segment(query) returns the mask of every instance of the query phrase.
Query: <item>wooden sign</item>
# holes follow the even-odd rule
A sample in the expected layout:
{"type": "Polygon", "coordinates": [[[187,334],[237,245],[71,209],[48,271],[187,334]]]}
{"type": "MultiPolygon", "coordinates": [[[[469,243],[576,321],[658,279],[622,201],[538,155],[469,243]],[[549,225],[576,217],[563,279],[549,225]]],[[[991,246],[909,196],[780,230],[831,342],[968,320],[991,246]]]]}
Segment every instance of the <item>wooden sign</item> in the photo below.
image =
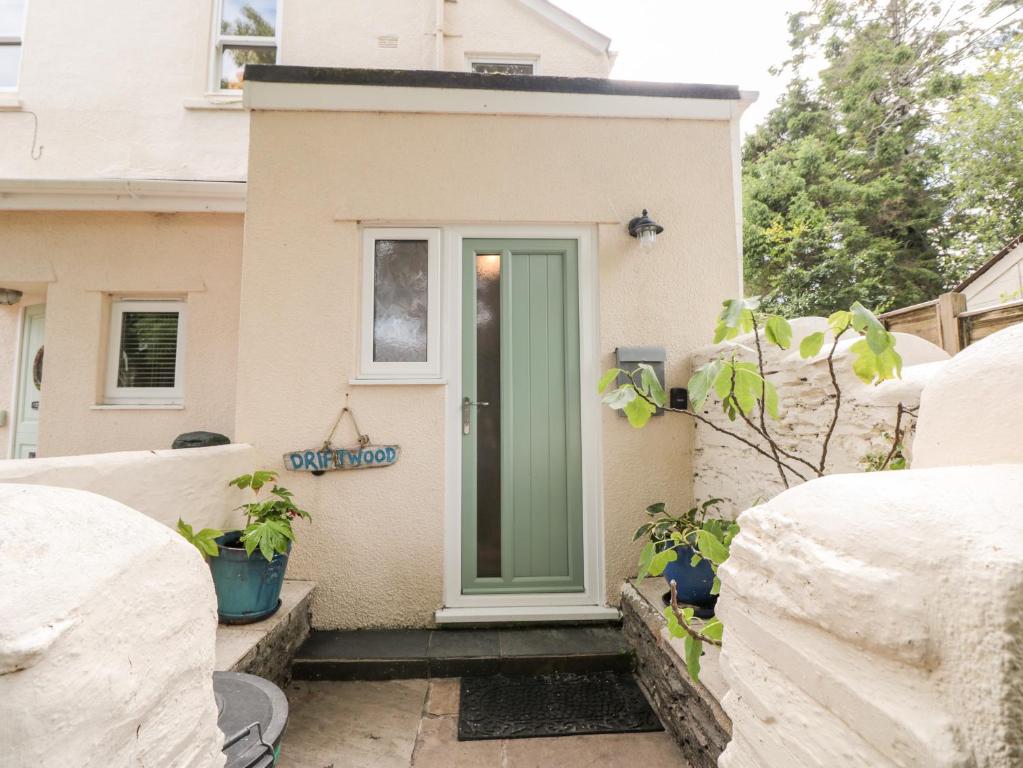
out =
{"type": "Polygon", "coordinates": [[[320,448],[286,453],[283,457],[286,470],[297,471],[322,472],[337,470],[349,470],[389,466],[395,464],[400,454],[400,447],[393,445],[384,446],[378,445],[366,445],[348,449],[340,448],[327,450],[320,448]]]}

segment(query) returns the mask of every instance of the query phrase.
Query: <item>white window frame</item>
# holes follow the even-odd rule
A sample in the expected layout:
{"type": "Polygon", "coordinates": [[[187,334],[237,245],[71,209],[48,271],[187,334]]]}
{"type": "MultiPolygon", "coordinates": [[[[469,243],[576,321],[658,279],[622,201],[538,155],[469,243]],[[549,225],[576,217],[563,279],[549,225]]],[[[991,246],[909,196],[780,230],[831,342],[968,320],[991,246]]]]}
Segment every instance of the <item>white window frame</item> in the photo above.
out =
{"type": "Polygon", "coordinates": [[[220,32],[224,0],[213,0],[213,20],[211,34],[211,58],[208,79],[208,93],[218,95],[237,94],[237,98],[241,99],[241,89],[229,89],[220,87],[223,47],[227,45],[237,45],[251,47],[275,47],[275,63],[280,63],[282,16],[284,0],[276,0],[275,34],[273,38],[253,36],[225,35],[220,32]]]}
{"type": "Polygon", "coordinates": [[[0,93],[13,93],[17,92],[20,81],[20,71],[22,66],[24,53],[24,34],[28,9],[28,0],[25,0],[21,21],[21,28],[18,34],[12,35],[0,35],[0,46],[16,46],[20,49],[19,54],[18,69],[13,85],[0,85],[0,93]]]}
{"type": "Polygon", "coordinates": [[[443,337],[442,316],[441,230],[437,228],[367,228],[363,230],[362,251],[362,292],[359,370],[355,380],[413,383],[440,383],[442,378],[441,343],[443,337]],[[426,240],[428,249],[427,324],[427,360],[423,362],[377,362],[373,360],[375,272],[375,244],[377,240],[426,240]]]}
{"type": "Polygon", "coordinates": [[[474,72],[474,64],[528,64],[532,66],[532,76],[540,75],[540,55],[516,54],[500,54],[466,53],[466,70],[469,72],[474,72]]]}
{"type": "Polygon", "coordinates": [[[103,403],[110,405],[181,405],[184,399],[184,353],[187,319],[187,302],[182,299],[146,299],[120,297],[112,299],[108,344],[106,380],[103,403]],[[162,312],[177,311],[179,315],[175,365],[175,387],[121,387],[117,386],[123,314],[127,312],[162,312]]]}

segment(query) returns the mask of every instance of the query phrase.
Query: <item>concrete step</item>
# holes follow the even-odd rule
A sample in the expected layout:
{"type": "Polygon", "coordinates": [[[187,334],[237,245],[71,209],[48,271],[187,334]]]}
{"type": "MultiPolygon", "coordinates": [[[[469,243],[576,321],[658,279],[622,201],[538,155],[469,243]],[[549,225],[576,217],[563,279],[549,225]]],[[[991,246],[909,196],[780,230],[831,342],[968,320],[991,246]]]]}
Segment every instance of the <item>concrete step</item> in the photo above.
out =
{"type": "Polygon", "coordinates": [[[314,631],[295,656],[291,674],[297,680],[379,680],[502,674],[542,674],[554,672],[625,671],[634,669],[634,654],[617,626],[580,626],[572,627],[485,629],[314,631]]]}

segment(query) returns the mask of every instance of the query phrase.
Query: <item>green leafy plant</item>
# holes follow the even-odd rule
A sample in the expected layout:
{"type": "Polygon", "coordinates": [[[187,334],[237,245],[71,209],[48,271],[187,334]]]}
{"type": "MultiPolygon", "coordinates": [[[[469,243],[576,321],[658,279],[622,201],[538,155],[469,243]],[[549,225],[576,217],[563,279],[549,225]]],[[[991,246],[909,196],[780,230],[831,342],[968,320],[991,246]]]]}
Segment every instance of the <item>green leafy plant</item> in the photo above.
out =
{"type": "MultiPolygon", "coordinates": [[[[790,323],[784,317],[759,312],[757,298],[725,300],[713,336],[714,343],[729,342],[725,350],[695,372],[688,382],[690,410],[667,407],[667,397],[651,366],[643,364],[631,371],[615,368],[606,372],[597,386],[605,404],[614,409],[622,409],[634,427],[643,428],[658,408],[685,415],[739,441],[773,462],[785,487],[794,479],[803,481],[826,474],[828,450],[840,416],[843,395],[837,374],[835,356],[840,341],[859,336],[850,346],[852,371],[862,382],[876,384],[901,376],[902,360],[895,348],[896,340],[871,311],[856,301],[849,310],[836,311],[827,319],[831,337],[825,358],[834,395],[832,417],[819,445],[819,454],[810,458],[780,446],[768,423],[779,418],[779,396],[764,367],[764,347],[769,344],[785,351],[796,344],[790,323]],[[710,396],[716,396],[729,420],[746,425],[743,432],[723,427],[699,413],[710,396]],[[752,349],[733,341],[742,334],[752,334],[752,349]],[[756,361],[741,359],[745,352],[756,361]]],[[[829,334],[819,330],[798,341],[799,355],[805,360],[818,357],[824,350],[829,334]]],[[[898,405],[898,417],[912,411],[898,405]]]]}
{"type": "MultiPolygon", "coordinates": [[[[640,556],[638,581],[649,575],[658,576],[663,574],[665,568],[679,557],[679,548],[687,546],[694,550],[689,564],[694,567],[704,560],[708,561],[715,575],[711,593],[719,594],[721,585],[717,568],[729,558],[731,543],[740,530],[736,522],[708,516],[709,511],[716,511],[721,499],[712,498],[678,516],[673,516],[666,512],[664,503],[652,504],[645,512],[653,519],[636,529],[633,540],[650,537],[640,556]]],[[[699,679],[700,664],[704,643],[721,646],[725,625],[716,617],[706,620],[696,619],[694,608],[678,604],[676,583],[670,581],[671,601],[664,611],[671,636],[683,639],[687,668],[694,681],[699,679]]]]}
{"type": "Polygon", "coordinates": [[[310,514],[295,504],[292,492],[276,484],[277,473],[267,470],[261,470],[232,479],[228,484],[242,489],[251,489],[258,498],[262,489],[269,484],[270,489],[267,497],[240,506],[246,517],[246,526],[240,539],[249,557],[258,548],[267,561],[272,560],[275,554],[287,553],[289,543],[294,541],[292,522],[297,518],[311,520],[310,514]]]}
{"type": "MultiPolygon", "coordinates": [[[[250,474],[242,475],[230,481],[228,485],[243,489],[250,489],[257,497],[257,501],[240,505],[237,509],[245,511],[246,524],[239,539],[250,557],[259,548],[260,554],[269,562],[276,554],[286,554],[290,542],[294,542],[293,521],[298,518],[310,520],[310,514],[296,505],[291,491],[276,484],[278,474],[269,470],[257,470],[250,474]],[[260,497],[261,491],[269,485],[269,491],[265,497],[260,497]]],[[[177,531],[206,557],[215,557],[219,555],[219,549],[215,539],[223,535],[224,531],[208,528],[195,533],[192,526],[179,519],[177,531]]]]}

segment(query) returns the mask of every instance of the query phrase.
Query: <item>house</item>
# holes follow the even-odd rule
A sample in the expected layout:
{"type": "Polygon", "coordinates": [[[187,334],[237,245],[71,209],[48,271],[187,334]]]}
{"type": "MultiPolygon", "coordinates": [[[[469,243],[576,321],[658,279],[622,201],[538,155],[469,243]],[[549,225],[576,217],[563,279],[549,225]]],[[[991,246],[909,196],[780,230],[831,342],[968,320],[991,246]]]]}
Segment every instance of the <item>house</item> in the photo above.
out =
{"type": "Polygon", "coordinates": [[[1023,299],[1023,233],[1011,240],[1001,249],[952,290],[965,296],[967,310],[978,310],[996,306],[1010,301],[1023,299]]]}
{"type": "MultiPolygon", "coordinates": [[[[315,535],[306,536],[290,574],[319,582],[313,621],[320,627],[421,626],[434,622],[607,618],[635,555],[629,544],[636,511],[660,498],[676,506],[690,501],[691,432],[662,422],[640,433],[600,405],[595,383],[621,347],[663,347],[666,385],[685,386],[689,353],[702,344],[722,299],[740,292],[739,117],[755,96],[730,86],[610,81],[607,39],[541,0],[459,0],[408,11],[408,4],[373,3],[371,19],[345,26],[335,3],[271,6],[275,45],[226,32],[184,1],[155,20],[125,2],[121,21],[186,37],[175,57],[131,31],[99,41],[106,85],[91,82],[46,95],[33,41],[73,51],[70,36],[88,17],[80,5],[50,38],[31,34],[39,4],[30,5],[16,109],[0,119],[40,126],[33,161],[27,131],[17,152],[5,143],[0,191],[0,288],[22,292],[0,321],[0,345],[16,369],[9,432],[14,457],[167,447],[182,432],[204,428],[255,446],[314,514],[315,535]],[[382,465],[312,474],[281,455],[358,446],[361,433],[382,449],[382,465]],[[246,48],[243,97],[214,90],[237,69],[207,69],[234,46],[246,48]],[[357,419],[337,419],[346,405],[357,419]]],[[[251,32],[250,17],[227,21],[251,32]]]]}

